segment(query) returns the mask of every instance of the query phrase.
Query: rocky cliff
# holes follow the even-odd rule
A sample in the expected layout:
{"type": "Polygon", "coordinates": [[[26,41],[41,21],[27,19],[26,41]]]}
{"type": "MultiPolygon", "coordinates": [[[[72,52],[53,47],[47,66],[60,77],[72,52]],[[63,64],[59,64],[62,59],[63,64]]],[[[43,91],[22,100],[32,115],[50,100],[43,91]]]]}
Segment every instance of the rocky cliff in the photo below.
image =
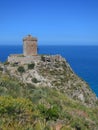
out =
{"type": "MultiPolygon", "coordinates": [[[[31,84],[37,87],[48,87],[53,88],[60,91],[61,92],[73,99],[77,100],[82,103],[89,106],[93,106],[95,105],[97,100],[96,96],[92,91],[88,84],[82,79],[76,75],[70,66],[64,58],[60,56],[51,56],[43,55],[37,60],[32,60],[32,62],[28,64],[22,63],[22,64],[17,62],[9,63],[4,67],[6,72],[12,77],[15,77],[20,80],[24,83],[27,84],[31,84]]],[[[2,66],[1,67],[2,69],[2,66]]]]}

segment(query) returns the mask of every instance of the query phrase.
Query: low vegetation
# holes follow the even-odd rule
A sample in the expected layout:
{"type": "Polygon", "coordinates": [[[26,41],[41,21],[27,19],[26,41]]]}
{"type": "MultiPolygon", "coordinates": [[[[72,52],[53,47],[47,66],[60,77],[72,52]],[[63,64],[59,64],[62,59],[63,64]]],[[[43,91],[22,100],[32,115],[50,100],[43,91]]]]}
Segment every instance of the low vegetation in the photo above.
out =
{"type": "Polygon", "coordinates": [[[17,72],[24,73],[25,71],[25,70],[23,66],[19,66],[17,70],[19,71],[17,72]]]}
{"type": "Polygon", "coordinates": [[[3,71],[3,69],[4,68],[0,67],[0,71],[3,71]]]}
{"type": "Polygon", "coordinates": [[[35,83],[41,82],[36,79],[37,78],[32,78],[32,82],[35,83]]]}
{"type": "Polygon", "coordinates": [[[9,75],[0,73],[0,129],[3,130],[56,130],[56,128],[60,128],[57,130],[98,130],[98,107],[92,107],[92,108],[85,106],[79,102],[72,99],[67,96],[62,92],[59,91],[54,88],[44,87],[45,86],[35,87],[34,85],[30,84],[25,84],[21,82],[14,78],[9,77],[9,75]]]}
{"type": "Polygon", "coordinates": [[[44,63],[45,61],[45,56],[43,55],[42,54],[41,59],[44,63]]]}
{"type": "Polygon", "coordinates": [[[28,64],[28,69],[34,69],[35,63],[30,63],[32,64],[28,64]]]}

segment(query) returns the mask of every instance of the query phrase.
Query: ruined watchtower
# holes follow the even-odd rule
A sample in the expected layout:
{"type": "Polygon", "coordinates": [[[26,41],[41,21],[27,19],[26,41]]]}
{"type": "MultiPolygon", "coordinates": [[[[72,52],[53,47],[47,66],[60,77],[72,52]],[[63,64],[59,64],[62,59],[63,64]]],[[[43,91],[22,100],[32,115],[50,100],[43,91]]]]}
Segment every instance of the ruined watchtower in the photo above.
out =
{"type": "Polygon", "coordinates": [[[33,37],[30,35],[29,35],[23,39],[23,52],[24,56],[33,56],[37,55],[37,38],[33,37]]]}

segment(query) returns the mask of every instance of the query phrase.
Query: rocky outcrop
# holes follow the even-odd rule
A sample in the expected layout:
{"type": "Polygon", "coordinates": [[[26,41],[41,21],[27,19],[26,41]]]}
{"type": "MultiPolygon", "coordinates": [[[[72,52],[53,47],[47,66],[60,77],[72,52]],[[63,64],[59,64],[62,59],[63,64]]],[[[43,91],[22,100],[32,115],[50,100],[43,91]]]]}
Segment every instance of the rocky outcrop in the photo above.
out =
{"type": "Polygon", "coordinates": [[[70,66],[64,58],[58,55],[54,56],[49,56],[43,55],[45,56],[39,56],[41,57],[37,59],[39,60],[32,60],[29,64],[27,63],[22,62],[22,64],[17,64],[13,62],[12,64],[12,62],[6,65],[7,73],[9,73],[10,76],[13,76],[17,78],[23,82],[32,84],[37,87],[50,87],[56,89],[57,89],[63,93],[71,98],[72,98],[81,102],[86,105],[91,106],[97,105],[96,104],[97,98],[95,94],[92,91],[88,84],[83,80],[77,76],[71,68],[70,66]],[[21,66],[23,67],[25,71],[23,72],[19,72],[18,70],[19,66],[21,66]],[[33,63],[33,68],[31,68],[27,67],[31,64],[32,65],[33,63]]]}

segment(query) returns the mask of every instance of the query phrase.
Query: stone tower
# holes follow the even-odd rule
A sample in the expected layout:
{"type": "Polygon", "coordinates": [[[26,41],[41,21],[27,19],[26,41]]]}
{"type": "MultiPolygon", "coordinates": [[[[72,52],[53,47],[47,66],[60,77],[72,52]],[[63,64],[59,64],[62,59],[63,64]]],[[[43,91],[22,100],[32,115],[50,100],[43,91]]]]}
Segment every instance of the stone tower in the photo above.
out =
{"type": "Polygon", "coordinates": [[[33,37],[30,35],[29,35],[23,39],[23,52],[24,56],[33,56],[37,55],[37,38],[33,37]]]}

